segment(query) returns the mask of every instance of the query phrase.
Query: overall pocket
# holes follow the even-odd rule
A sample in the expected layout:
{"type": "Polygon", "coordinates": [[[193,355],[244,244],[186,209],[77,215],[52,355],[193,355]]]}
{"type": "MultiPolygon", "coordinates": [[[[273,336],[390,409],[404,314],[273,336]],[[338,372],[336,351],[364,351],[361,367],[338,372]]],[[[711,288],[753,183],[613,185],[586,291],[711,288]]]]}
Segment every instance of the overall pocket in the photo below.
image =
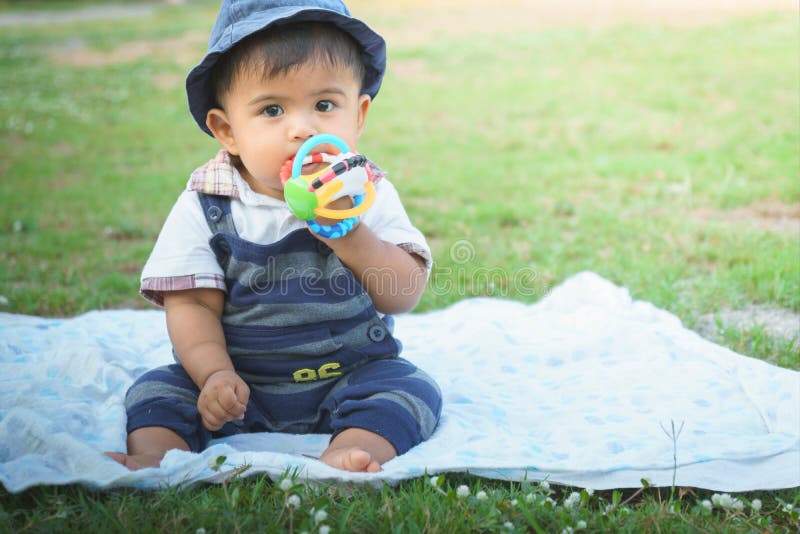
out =
{"type": "Polygon", "coordinates": [[[280,328],[268,327],[242,327],[222,324],[228,345],[228,350],[235,368],[245,381],[257,384],[296,383],[313,382],[338,378],[364,361],[366,356],[358,351],[351,350],[334,339],[329,328],[322,326],[296,326],[280,328]]]}

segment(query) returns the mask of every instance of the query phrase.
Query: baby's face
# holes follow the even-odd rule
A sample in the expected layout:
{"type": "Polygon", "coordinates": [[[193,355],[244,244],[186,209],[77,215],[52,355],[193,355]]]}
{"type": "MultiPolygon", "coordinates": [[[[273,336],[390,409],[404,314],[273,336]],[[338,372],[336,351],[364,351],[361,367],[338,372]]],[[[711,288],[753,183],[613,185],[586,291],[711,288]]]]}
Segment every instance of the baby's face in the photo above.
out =
{"type": "MultiPolygon", "coordinates": [[[[226,148],[241,159],[242,166],[239,170],[254,191],[283,199],[283,189],[279,175],[282,166],[287,159],[293,157],[305,140],[318,133],[334,134],[341,138],[354,150],[363,130],[370,101],[369,95],[360,95],[360,86],[350,68],[336,67],[326,64],[307,63],[283,75],[264,79],[260,73],[244,73],[236,78],[224,100],[225,112],[229,123],[232,141],[226,148]]],[[[320,144],[312,152],[338,152],[332,147],[320,144]]],[[[305,175],[313,169],[304,169],[305,175]]]]}

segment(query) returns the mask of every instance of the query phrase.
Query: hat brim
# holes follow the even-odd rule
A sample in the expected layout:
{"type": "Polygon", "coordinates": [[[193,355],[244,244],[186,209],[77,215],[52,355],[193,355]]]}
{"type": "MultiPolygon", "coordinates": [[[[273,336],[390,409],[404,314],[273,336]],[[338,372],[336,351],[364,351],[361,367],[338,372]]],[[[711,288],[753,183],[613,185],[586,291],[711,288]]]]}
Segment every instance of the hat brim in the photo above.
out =
{"type": "Polygon", "coordinates": [[[186,79],[186,88],[190,112],[200,128],[209,135],[214,136],[205,124],[208,111],[217,106],[209,84],[210,71],[221,55],[247,36],[270,27],[291,22],[325,22],[332,23],[352,36],[362,47],[365,66],[365,75],[362,88],[362,94],[367,94],[374,99],[379,91],[386,65],[386,47],[384,39],[361,21],[330,10],[317,8],[306,8],[299,6],[283,6],[265,10],[247,20],[238,22],[225,30],[216,43],[209,43],[209,49],[202,62],[192,69],[186,79]]]}

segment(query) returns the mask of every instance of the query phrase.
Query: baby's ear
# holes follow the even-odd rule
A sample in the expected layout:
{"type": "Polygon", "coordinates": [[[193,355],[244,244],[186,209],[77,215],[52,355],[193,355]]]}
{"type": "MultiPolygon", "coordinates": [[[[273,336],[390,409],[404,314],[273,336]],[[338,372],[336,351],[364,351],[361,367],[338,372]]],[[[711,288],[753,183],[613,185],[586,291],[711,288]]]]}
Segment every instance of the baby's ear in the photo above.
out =
{"type": "Polygon", "coordinates": [[[367,115],[371,104],[371,97],[367,94],[363,94],[359,96],[358,109],[358,135],[360,136],[365,128],[367,115]]]}
{"type": "Polygon", "coordinates": [[[208,111],[206,119],[206,125],[225,150],[230,154],[235,156],[238,155],[238,151],[230,123],[224,110],[217,108],[213,108],[208,111]]]}

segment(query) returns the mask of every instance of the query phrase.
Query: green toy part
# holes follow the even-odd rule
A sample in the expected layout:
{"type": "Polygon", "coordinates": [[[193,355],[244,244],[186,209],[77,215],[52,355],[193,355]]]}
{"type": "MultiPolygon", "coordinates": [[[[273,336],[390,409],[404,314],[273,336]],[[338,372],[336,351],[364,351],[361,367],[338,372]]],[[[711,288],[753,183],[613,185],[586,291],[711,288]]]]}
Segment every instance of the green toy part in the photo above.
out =
{"type": "Polygon", "coordinates": [[[318,206],[318,202],[316,194],[312,191],[308,191],[308,185],[303,179],[291,179],[286,182],[284,190],[284,197],[291,210],[298,218],[308,221],[314,219],[317,215],[313,212],[318,206]]]}

